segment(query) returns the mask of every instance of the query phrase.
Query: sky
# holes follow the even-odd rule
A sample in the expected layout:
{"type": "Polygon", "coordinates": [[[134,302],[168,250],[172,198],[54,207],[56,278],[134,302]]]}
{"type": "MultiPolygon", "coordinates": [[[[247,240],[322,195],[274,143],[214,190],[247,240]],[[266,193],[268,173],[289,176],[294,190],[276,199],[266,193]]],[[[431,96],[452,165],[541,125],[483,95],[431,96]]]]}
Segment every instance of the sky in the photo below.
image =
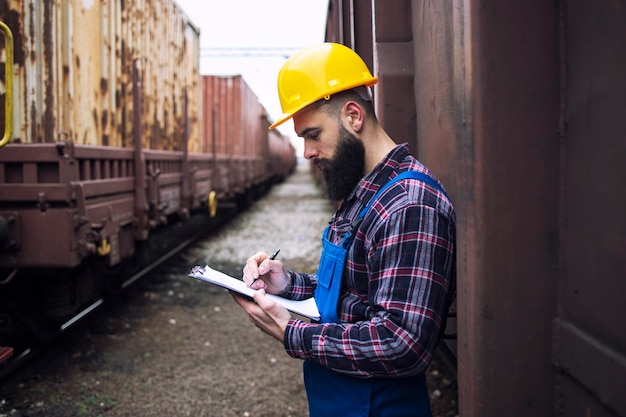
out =
{"type": "MultiPolygon", "coordinates": [[[[289,55],[304,47],[318,43],[324,42],[325,27],[329,0],[174,0],[200,30],[200,71],[202,75],[240,75],[255,93],[274,121],[278,119],[281,112],[276,86],[277,75],[280,68],[289,55]]],[[[295,135],[291,121],[278,127],[281,132],[293,139],[295,135]]]]}

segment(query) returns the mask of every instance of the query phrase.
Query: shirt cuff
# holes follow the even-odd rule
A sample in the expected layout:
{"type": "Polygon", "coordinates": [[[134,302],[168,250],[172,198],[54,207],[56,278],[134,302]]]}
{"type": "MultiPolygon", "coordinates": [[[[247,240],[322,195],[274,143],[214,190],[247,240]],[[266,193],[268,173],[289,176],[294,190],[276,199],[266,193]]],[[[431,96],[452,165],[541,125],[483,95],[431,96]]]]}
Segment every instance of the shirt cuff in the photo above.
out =
{"type": "Polygon", "coordinates": [[[300,320],[291,318],[288,323],[285,332],[283,343],[286,353],[293,358],[308,359],[307,352],[310,352],[310,346],[307,348],[304,337],[303,336],[307,326],[311,325],[300,320]]]}

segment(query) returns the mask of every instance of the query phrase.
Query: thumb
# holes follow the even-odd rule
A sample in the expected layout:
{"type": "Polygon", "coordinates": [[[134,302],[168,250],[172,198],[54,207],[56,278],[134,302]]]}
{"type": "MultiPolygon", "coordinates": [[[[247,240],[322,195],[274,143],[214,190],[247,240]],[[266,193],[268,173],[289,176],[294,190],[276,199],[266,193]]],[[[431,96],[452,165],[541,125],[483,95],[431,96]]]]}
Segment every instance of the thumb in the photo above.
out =
{"type": "Polygon", "coordinates": [[[254,301],[264,310],[271,308],[273,304],[276,304],[266,296],[266,292],[265,289],[258,289],[253,295],[254,301]]]}
{"type": "Polygon", "coordinates": [[[264,275],[271,271],[271,263],[268,261],[270,260],[264,260],[259,266],[258,270],[260,275],[264,275]]]}
{"type": "Polygon", "coordinates": [[[274,319],[279,318],[286,314],[289,315],[286,309],[268,297],[264,289],[260,289],[255,292],[253,296],[254,300],[260,308],[264,310],[264,312],[274,319]]]}

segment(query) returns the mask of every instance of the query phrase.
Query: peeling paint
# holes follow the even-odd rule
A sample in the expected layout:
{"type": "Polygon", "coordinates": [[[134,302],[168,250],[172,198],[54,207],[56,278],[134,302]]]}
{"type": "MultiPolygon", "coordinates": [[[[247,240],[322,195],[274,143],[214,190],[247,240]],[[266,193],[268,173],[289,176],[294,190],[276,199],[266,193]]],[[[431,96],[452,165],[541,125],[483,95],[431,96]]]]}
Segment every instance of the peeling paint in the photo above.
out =
{"type": "Polygon", "coordinates": [[[188,149],[198,148],[200,140],[201,85],[199,71],[199,33],[173,0],[159,0],[131,2],[121,0],[104,2],[89,0],[46,1],[0,0],[0,17],[13,29],[16,50],[14,59],[16,63],[14,105],[15,137],[26,143],[55,142],[58,130],[68,131],[68,138],[78,144],[133,147],[131,63],[141,57],[142,119],[142,147],[147,149],[182,150],[186,121],[190,120],[188,149]],[[185,94],[189,97],[189,106],[184,106],[185,94]]]}

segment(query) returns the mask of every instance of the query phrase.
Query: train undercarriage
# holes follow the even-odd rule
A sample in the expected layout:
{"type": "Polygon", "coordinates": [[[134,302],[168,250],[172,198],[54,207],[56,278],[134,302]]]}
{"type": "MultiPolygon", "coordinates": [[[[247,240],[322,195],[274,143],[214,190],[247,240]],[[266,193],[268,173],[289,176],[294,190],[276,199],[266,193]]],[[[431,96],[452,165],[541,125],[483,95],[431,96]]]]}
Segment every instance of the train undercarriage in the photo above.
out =
{"type": "Polygon", "coordinates": [[[107,298],[116,297],[132,278],[166,258],[178,248],[217,228],[235,213],[266,192],[280,178],[255,176],[253,161],[243,161],[247,166],[236,169],[237,160],[202,155],[187,155],[180,152],[144,151],[138,165],[132,150],[69,145],[61,143],[52,145],[6,146],[0,156],[4,169],[4,183],[0,190],[0,345],[0,359],[9,359],[12,348],[15,352],[34,343],[45,343],[55,338],[76,315],[107,298]],[[137,179],[134,167],[144,165],[146,175],[137,179]],[[232,175],[233,167],[239,175],[232,175]]]}

